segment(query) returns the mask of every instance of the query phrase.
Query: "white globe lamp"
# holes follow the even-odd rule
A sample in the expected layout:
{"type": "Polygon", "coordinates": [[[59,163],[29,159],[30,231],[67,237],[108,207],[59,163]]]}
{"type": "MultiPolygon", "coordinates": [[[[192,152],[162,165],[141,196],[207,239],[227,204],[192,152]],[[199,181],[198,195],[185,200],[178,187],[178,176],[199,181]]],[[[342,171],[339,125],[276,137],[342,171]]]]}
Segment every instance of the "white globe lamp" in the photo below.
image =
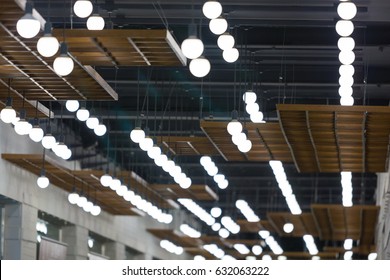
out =
{"type": "Polygon", "coordinates": [[[203,6],[202,9],[202,11],[205,17],[209,19],[214,19],[218,17],[222,14],[223,9],[221,4],[217,1],[206,1],[203,6]]]}
{"type": "Polygon", "coordinates": [[[6,107],[1,110],[0,116],[1,120],[5,123],[12,123],[12,122],[16,117],[16,111],[13,109],[12,104],[12,98],[10,97],[8,97],[6,103],[6,107]]]}
{"type": "Polygon", "coordinates": [[[54,60],[53,65],[54,71],[60,76],[66,76],[68,75],[73,71],[74,65],[73,59],[68,56],[68,51],[66,43],[62,42],[60,48],[60,56],[59,56],[54,60]]]}
{"type": "Polygon", "coordinates": [[[18,21],[16,25],[16,28],[19,35],[24,38],[29,39],[33,38],[34,37],[39,33],[41,26],[40,22],[32,15],[33,10],[33,6],[30,2],[26,2],[25,10],[25,14],[18,21]]]}
{"type": "Polygon", "coordinates": [[[211,20],[209,24],[210,31],[216,35],[220,35],[224,33],[225,33],[228,28],[228,25],[227,20],[220,16],[211,20]]]}
{"type": "Polygon", "coordinates": [[[93,11],[93,6],[91,2],[92,1],[82,0],[77,0],[74,5],[73,8],[75,14],[80,18],[85,18],[89,16],[93,11]]]}
{"type": "Polygon", "coordinates": [[[204,45],[202,41],[198,38],[195,36],[189,36],[189,38],[185,39],[182,43],[181,48],[183,55],[189,59],[195,59],[201,56],[204,50],[204,45]]]}
{"type": "Polygon", "coordinates": [[[90,30],[103,30],[105,25],[105,22],[103,18],[98,14],[94,14],[88,18],[87,23],[87,29],[90,30]]]}
{"type": "Polygon", "coordinates": [[[345,20],[349,20],[353,19],[356,15],[357,13],[357,9],[356,5],[352,2],[343,2],[339,4],[337,8],[337,12],[340,17],[341,18],[345,20]]]}
{"type": "Polygon", "coordinates": [[[85,121],[89,118],[90,114],[88,110],[84,107],[82,107],[77,111],[76,115],[77,119],[81,121],[85,121]]]}
{"type": "Polygon", "coordinates": [[[232,49],[234,47],[235,41],[234,37],[228,33],[226,32],[224,33],[218,37],[217,43],[218,47],[222,50],[232,49]]]}
{"type": "Polygon", "coordinates": [[[353,33],[354,29],[354,25],[351,21],[347,20],[339,20],[336,24],[336,32],[337,32],[339,36],[346,37],[350,36],[353,33]]]}
{"type": "Polygon", "coordinates": [[[78,101],[76,100],[67,100],[65,104],[66,108],[69,112],[75,112],[79,109],[79,105],[80,106],[78,101]]]}
{"type": "Polygon", "coordinates": [[[236,48],[232,48],[230,49],[225,49],[223,52],[223,57],[225,61],[229,63],[233,63],[237,61],[239,57],[239,52],[236,48]]]}
{"type": "Polygon", "coordinates": [[[204,77],[210,72],[211,66],[210,61],[205,58],[201,56],[201,57],[195,59],[190,62],[189,69],[193,76],[200,78],[204,77]]]}
{"type": "Polygon", "coordinates": [[[137,127],[133,129],[130,134],[130,139],[135,143],[140,143],[145,137],[145,132],[139,127],[137,127]]]}
{"type": "Polygon", "coordinates": [[[37,45],[37,49],[40,55],[44,57],[51,57],[55,55],[58,52],[59,48],[59,43],[57,38],[52,36],[52,26],[50,22],[46,22],[44,30],[44,35],[38,40],[37,45]]]}

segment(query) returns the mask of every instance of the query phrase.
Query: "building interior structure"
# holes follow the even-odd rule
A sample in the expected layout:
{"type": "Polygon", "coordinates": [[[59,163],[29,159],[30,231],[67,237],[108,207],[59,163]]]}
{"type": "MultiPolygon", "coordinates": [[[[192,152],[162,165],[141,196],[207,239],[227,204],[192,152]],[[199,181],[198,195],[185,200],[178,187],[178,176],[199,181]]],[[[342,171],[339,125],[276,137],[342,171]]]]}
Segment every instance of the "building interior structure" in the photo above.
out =
{"type": "Polygon", "coordinates": [[[390,200],[389,179],[390,115],[388,91],[390,86],[390,2],[386,0],[298,0],[143,1],[131,0],[1,0],[0,19],[0,187],[1,231],[0,254],[2,259],[126,259],[141,260],[164,259],[311,260],[390,259],[390,200]],[[42,38],[53,40],[56,50],[50,55],[42,38]],[[20,22],[23,17],[30,20],[24,34],[20,22]],[[38,21],[38,34],[30,35],[38,21]],[[76,5],[87,5],[77,12],[76,5]],[[183,50],[186,41],[190,52],[183,50]],[[197,53],[200,42],[204,49],[197,53]]]}

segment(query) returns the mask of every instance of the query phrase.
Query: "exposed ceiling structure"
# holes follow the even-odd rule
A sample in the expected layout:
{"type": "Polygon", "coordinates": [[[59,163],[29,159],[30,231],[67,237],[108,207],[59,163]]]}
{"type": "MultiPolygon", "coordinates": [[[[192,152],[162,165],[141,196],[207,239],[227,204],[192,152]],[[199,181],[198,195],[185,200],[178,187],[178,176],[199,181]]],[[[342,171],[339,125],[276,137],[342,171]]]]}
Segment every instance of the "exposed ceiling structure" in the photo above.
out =
{"type": "MultiPolygon", "coordinates": [[[[331,226],[317,223],[336,217],[342,200],[340,171],[352,171],[354,207],[365,209],[375,203],[376,172],[382,172],[388,169],[389,127],[390,54],[389,50],[390,16],[390,2],[386,0],[355,0],[359,12],[354,19],[355,59],[354,91],[355,107],[340,107],[338,90],[339,68],[337,41],[339,37],[335,30],[337,1],[246,0],[242,1],[222,0],[224,12],[241,57],[236,63],[226,63],[217,44],[217,37],[208,30],[209,20],[201,14],[203,1],[182,1],[176,0],[154,1],[98,0],[99,12],[106,20],[106,29],[102,31],[86,31],[86,19],[77,18],[70,9],[74,1],[52,0],[34,0],[34,7],[45,20],[50,20],[59,40],[68,42],[69,50],[75,61],[75,70],[68,77],[60,77],[53,72],[51,59],[40,57],[35,47],[37,38],[25,40],[16,34],[15,23],[22,15],[23,0],[5,0],[0,13],[0,107],[4,106],[10,88],[16,111],[21,108],[24,95],[28,118],[34,118],[37,106],[42,127],[46,127],[50,109],[54,112],[53,126],[67,126],[65,139],[71,139],[72,160],[79,160],[83,169],[75,172],[48,163],[53,174],[50,179],[63,189],[71,192],[74,175],[97,191],[96,196],[104,209],[113,214],[132,215],[131,209],[102,188],[96,180],[106,168],[123,170],[127,174],[138,175],[162,207],[170,208],[169,199],[190,198],[207,210],[217,205],[228,215],[240,222],[241,228],[252,228],[239,234],[236,239],[259,243],[258,230],[269,229],[294,258],[308,258],[301,236],[310,231],[322,249],[323,258],[338,258],[342,246],[340,238],[334,238],[338,229],[345,238],[351,233],[345,223],[331,226]],[[147,127],[162,149],[179,164],[194,183],[190,190],[183,190],[134,143],[129,138],[129,132],[138,124],[147,127]],[[203,80],[192,76],[179,47],[188,34],[188,26],[194,22],[205,45],[204,55],[211,61],[211,71],[203,80]],[[78,99],[108,127],[108,134],[99,138],[65,109],[63,100],[78,99]],[[302,216],[292,217],[285,213],[288,209],[268,160],[280,160],[302,211],[302,216]],[[240,153],[225,128],[236,108],[254,146],[249,153],[240,153]],[[249,88],[257,93],[259,106],[264,115],[265,123],[253,124],[246,113],[242,95],[249,88]],[[229,181],[229,188],[221,191],[199,163],[201,155],[209,155],[229,181]],[[247,224],[234,204],[237,199],[245,199],[265,224],[247,224]],[[300,234],[287,237],[281,230],[281,219],[295,221],[300,234]],[[103,205],[116,205],[112,209],[103,205]]],[[[360,234],[353,235],[369,247],[355,249],[358,256],[366,257],[374,243],[372,232],[364,233],[363,227],[372,230],[376,225],[368,224],[367,217],[374,219],[376,213],[365,214],[364,210],[351,210],[360,234]]],[[[39,175],[41,157],[36,155],[2,155],[8,160],[39,175]]],[[[219,237],[206,226],[202,226],[205,235],[215,242],[219,237]]],[[[210,256],[193,248],[187,251],[210,256]]],[[[173,234],[152,232],[159,237],[173,234]]],[[[52,133],[58,135],[63,132],[58,129],[52,133]]]]}

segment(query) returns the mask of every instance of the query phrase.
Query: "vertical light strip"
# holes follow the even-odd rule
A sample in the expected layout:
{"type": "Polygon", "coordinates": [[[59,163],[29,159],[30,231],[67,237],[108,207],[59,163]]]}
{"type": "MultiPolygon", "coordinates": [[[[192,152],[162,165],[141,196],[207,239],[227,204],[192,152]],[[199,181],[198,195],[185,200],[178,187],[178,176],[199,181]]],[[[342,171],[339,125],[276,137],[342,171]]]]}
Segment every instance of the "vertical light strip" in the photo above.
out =
{"type": "Polygon", "coordinates": [[[293,193],[292,188],[290,184],[287,179],[287,177],[282,164],[280,161],[272,160],[269,163],[272,169],[279,186],[290,210],[293,215],[298,215],[302,214],[302,211],[298,203],[294,194],[293,193]]]}
{"type": "Polygon", "coordinates": [[[355,43],[354,38],[350,37],[354,30],[354,26],[351,20],[356,16],[357,12],[357,8],[355,4],[349,1],[344,1],[338,4],[337,11],[338,14],[341,19],[337,22],[335,27],[337,32],[340,36],[338,43],[338,47],[340,51],[339,56],[339,60],[342,65],[340,66],[339,71],[340,76],[339,81],[339,85],[340,104],[344,106],[352,106],[354,103],[354,98],[352,97],[354,80],[353,77],[355,70],[352,64],[355,60],[355,53],[352,51],[355,47],[355,43]]]}
{"type": "Polygon", "coordinates": [[[344,207],[352,207],[353,205],[353,200],[352,202],[353,196],[352,177],[352,173],[350,172],[341,172],[341,176],[342,194],[342,202],[344,207]]]}

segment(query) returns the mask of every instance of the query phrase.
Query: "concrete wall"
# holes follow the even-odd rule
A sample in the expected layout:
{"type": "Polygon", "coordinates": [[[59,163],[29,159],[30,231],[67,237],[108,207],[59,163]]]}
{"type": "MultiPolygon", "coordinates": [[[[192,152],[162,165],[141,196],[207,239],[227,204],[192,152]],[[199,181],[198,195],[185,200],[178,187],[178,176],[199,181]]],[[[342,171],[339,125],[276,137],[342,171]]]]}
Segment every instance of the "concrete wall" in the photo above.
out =
{"type": "Polygon", "coordinates": [[[390,185],[390,172],[386,173],[378,173],[377,188],[377,205],[381,206],[379,215],[378,219],[378,223],[376,231],[376,241],[377,247],[378,259],[386,260],[390,260],[390,185]]]}
{"type": "MultiPolygon", "coordinates": [[[[67,200],[68,193],[51,184],[47,189],[41,189],[36,186],[36,182],[37,176],[14,165],[4,160],[0,159],[0,194],[13,199],[32,209],[41,210],[66,221],[76,226],[96,233],[120,244],[111,246],[109,251],[111,256],[124,256],[124,253],[115,251],[127,246],[143,253],[145,257],[150,259],[154,257],[161,259],[184,259],[190,257],[187,255],[179,256],[173,255],[160,248],[158,239],[154,237],[145,230],[148,228],[169,228],[169,226],[162,225],[149,217],[141,217],[113,216],[103,211],[98,217],[94,217],[76,206],[69,204],[67,200]]],[[[42,145],[33,142],[26,136],[20,136],[15,133],[11,125],[7,125],[0,121],[0,153],[25,153],[38,154],[42,153],[42,145]]],[[[57,158],[51,151],[46,154],[51,158],[70,168],[73,168],[73,163],[66,162],[57,158]]],[[[20,258],[29,258],[27,255],[20,258]]]]}

